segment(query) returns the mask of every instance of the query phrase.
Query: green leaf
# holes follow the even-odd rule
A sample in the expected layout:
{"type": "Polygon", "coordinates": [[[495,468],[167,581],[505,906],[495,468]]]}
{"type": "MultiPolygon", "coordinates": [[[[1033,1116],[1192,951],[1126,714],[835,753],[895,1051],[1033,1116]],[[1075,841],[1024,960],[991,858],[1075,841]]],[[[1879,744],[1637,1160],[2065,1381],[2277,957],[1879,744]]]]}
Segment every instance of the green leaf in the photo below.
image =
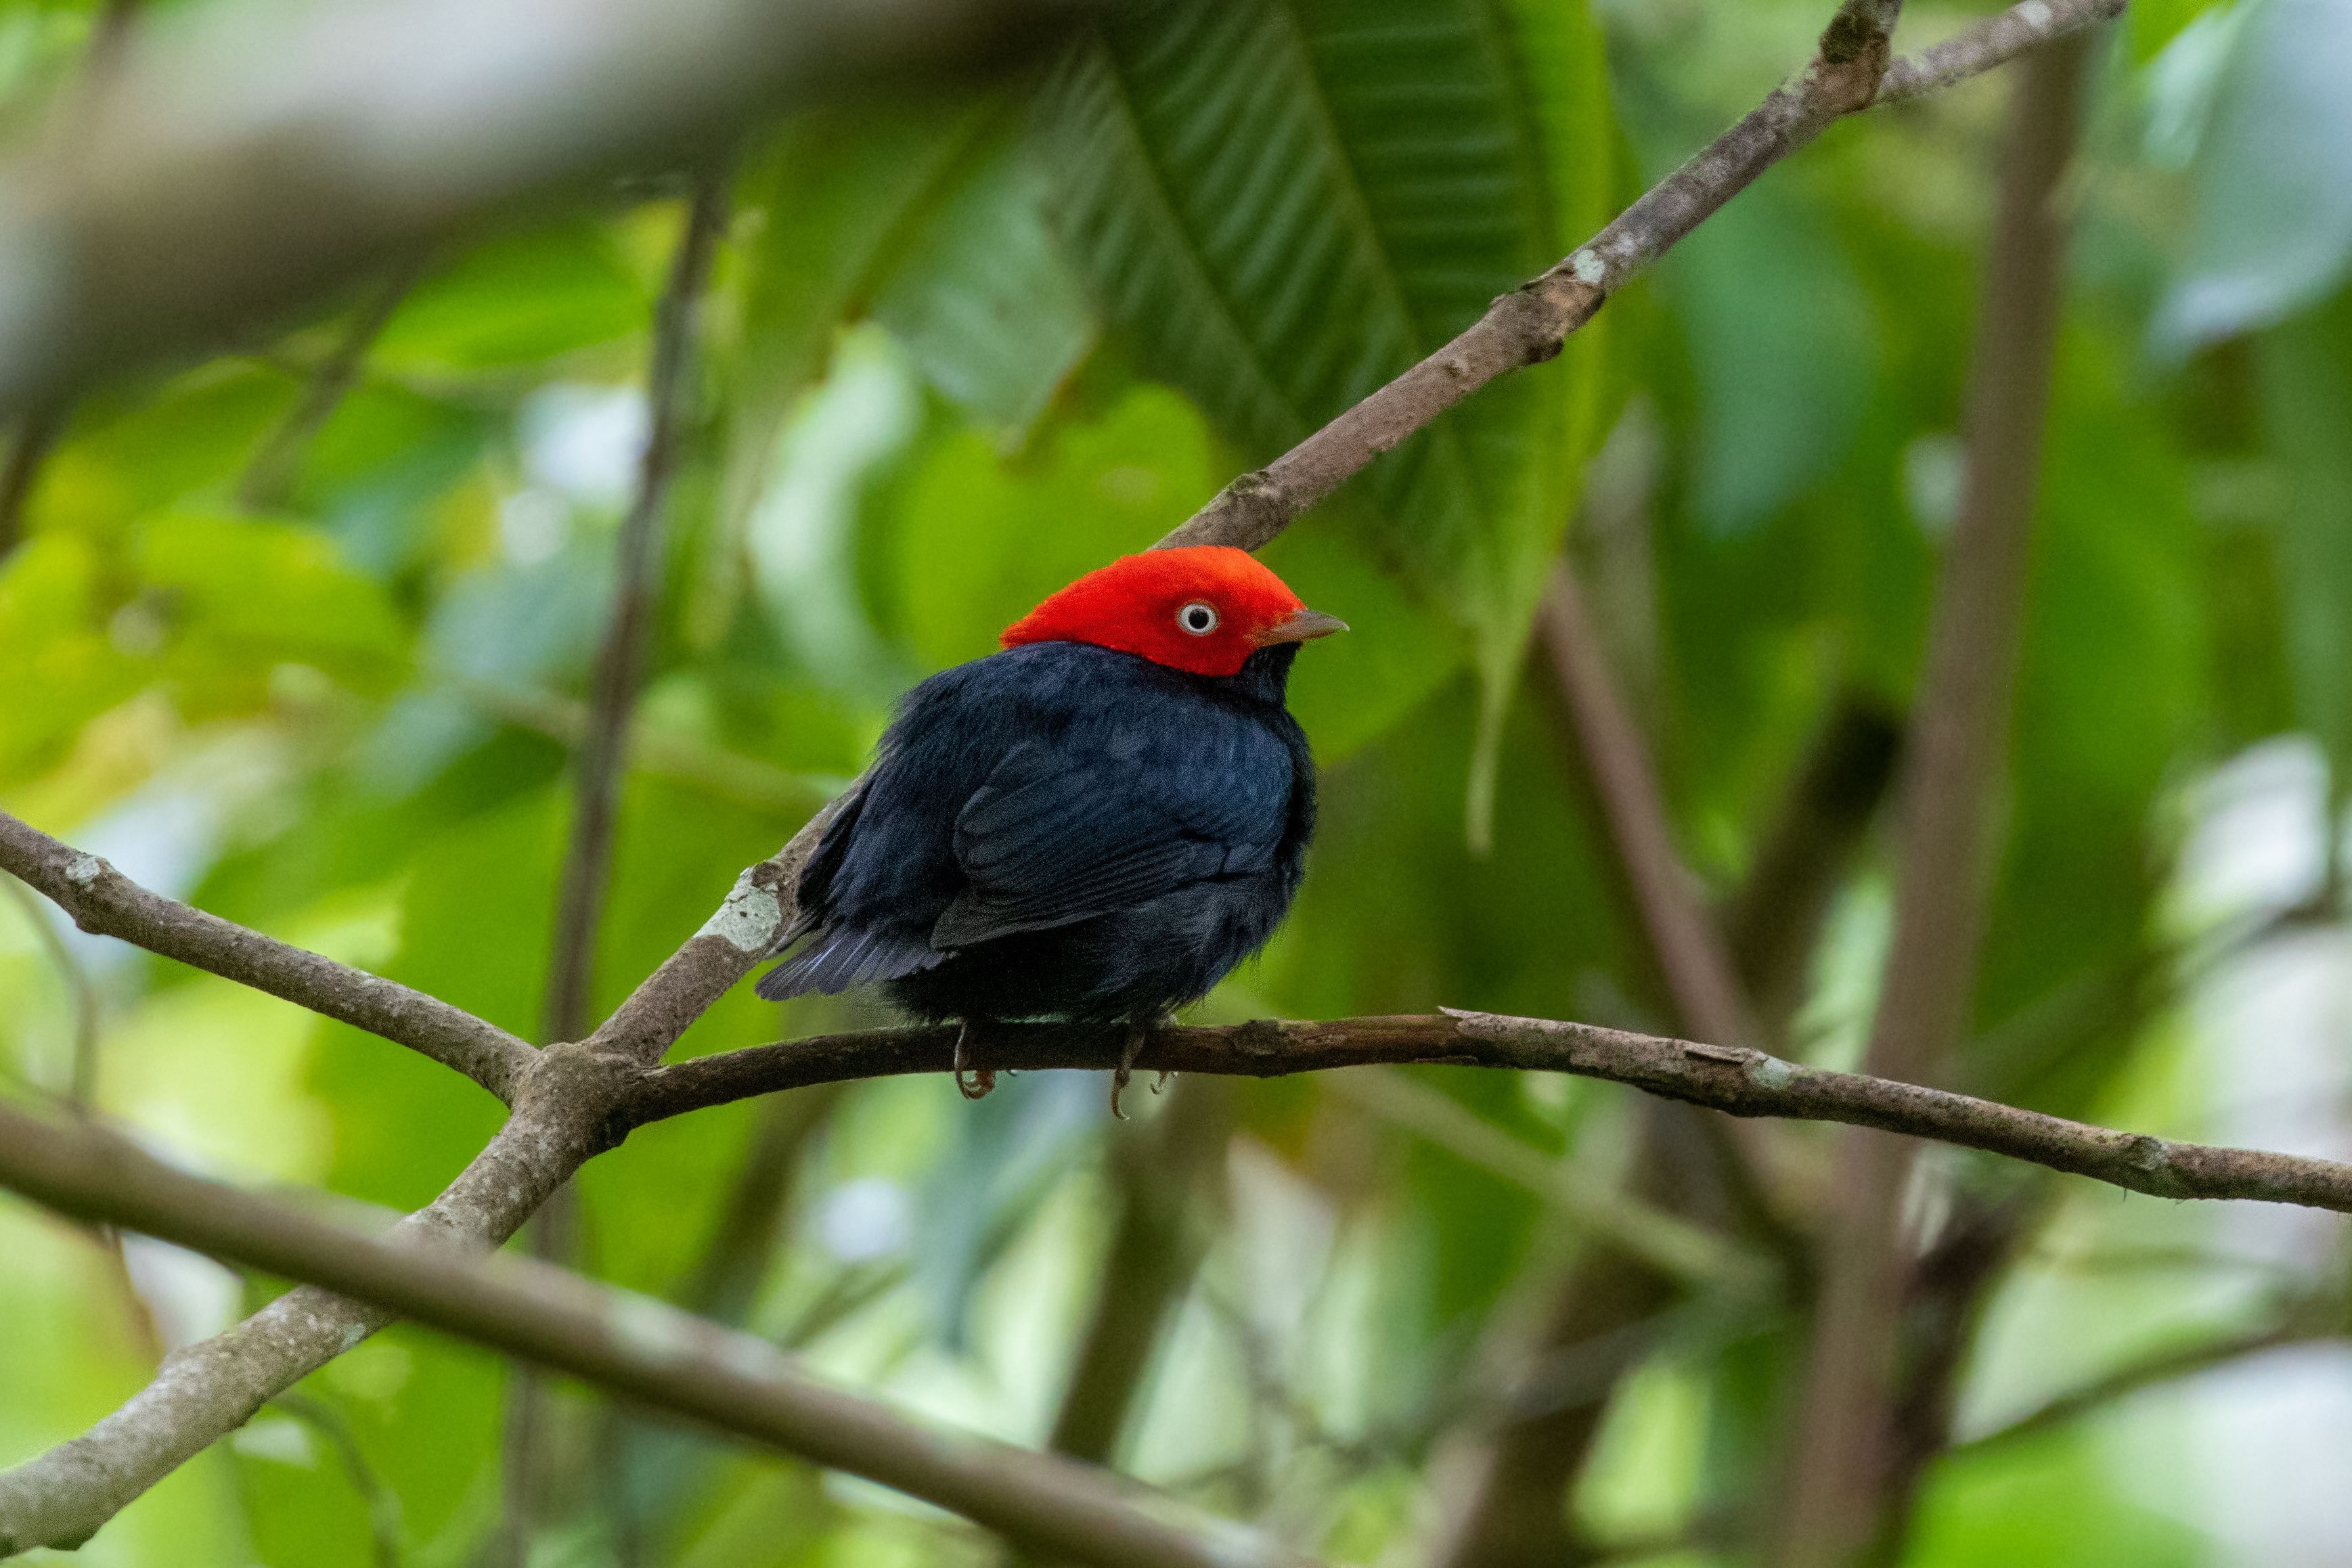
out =
{"type": "Polygon", "coordinates": [[[2352,170],[2345,152],[2352,144],[2352,98],[2343,88],[2352,78],[2352,10],[2334,0],[2249,0],[2197,150],[2194,220],[2185,264],[2152,329],[2158,345],[2177,350],[2279,320],[2331,292],[2352,265],[2352,170]]]}
{"type": "Polygon", "coordinates": [[[1025,432],[1091,343],[1095,327],[1087,300],[1046,225],[1045,174],[1023,152],[1015,119],[1008,112],[973,141],[939,204],[914,222],[901,256],[874,297],[874,314],[906,347],[924,376],[979,423],[1016,434],[1025,432]]]}
{"type": "MultiPolygon", "coordinates": [[[[1339,5],[1243,0],[1215,6],[1160,5],[1104,29],[1065,59],[1039,114],[1040,152],[1054,170],[1060,225],[1107,318],[1131,343],[1141,371],[1189,392],[1224,435],[1254,458],[1269,458],[1449,340],[1504,292],[1567,253],[1610,183],[1609,137],[1596,40],[1580,7],[1524,11],[1474,0],[1339,5]]],[[[1600,358],[1581,338],[1561,364],[1498,382],[1373,464],[1360,487],[1380,555],[1427,590],[1471,632],[1485,685],[1471,792],[1473,840],[1486,836],[1502,715],[1549,562],[1573,504],[1575,476],[1599,429],[1600,358]]]]}
{"type": "Polygon", "coordinates": [[[83,724],[136,691],[145,679],[144,669],[113,647],[106,624],[115,606],[115,591],[106,580],[107,566],[98,547],[79,535],[58,532],[40,535],[21,544],[0,566],[0,668],[8,671],[9,699],[0,703],[0,781],[13,782],[54,762],[83,724]]]}
{"type": "Polygon", "coordinates": [[[642,329],[650,307],[646,291],[602,226],[583,218],[491,239],[473,248],[422,282],[404,299],[370,351],[375,363],[396,370],[470,369],[536,361],[629,335],[642,329]]]}
{"type": "Polygon", "coordinates": [[[995,652],[998,633],[1051,592],[1121,554],[1131,553],[1181,520],[1212,480],[1211,440],[1199,413],[1185,399],[1162,388],[1142,386],[1129,392],[1097,421],[1057,423],[1031,452],[1011,460],[975,431],[950,434],[931,452],[908,486],[894,540],[900,630],[921,664],[934,669],[995,652]]]}
{"type": "Polygon", "coordinates": [[[301,528],[247,518],[175,514],[147,519],[133,529],[133,560],[149,589],[163,673],[176,685],[184,711],[197,713],[240,711],[264,702],[270,669],[282,663],[308,664],[362,689],[383,689],[404,673],[405,629],[378,584],[345,567],[331,541],[301,528]]]}
{"type": "Polygon", "coordinates": [[[689,641],[707,648],[726,632],[745,583],[744,541],[751,513],[774,476],[778,441],[799,398],[824,371],[836,329],[872,296],[911,240],[918,221],[970,172],[972,152],[1003,110],[991,101],[950,95],[916,99],[871,99],[821,107],[792,119],[740,183],[740,202],[751,212],[742,250],[740,331],[720,369],[727,418],[723,470],[713,523],[699,545],[684,618],[689,641]]]}

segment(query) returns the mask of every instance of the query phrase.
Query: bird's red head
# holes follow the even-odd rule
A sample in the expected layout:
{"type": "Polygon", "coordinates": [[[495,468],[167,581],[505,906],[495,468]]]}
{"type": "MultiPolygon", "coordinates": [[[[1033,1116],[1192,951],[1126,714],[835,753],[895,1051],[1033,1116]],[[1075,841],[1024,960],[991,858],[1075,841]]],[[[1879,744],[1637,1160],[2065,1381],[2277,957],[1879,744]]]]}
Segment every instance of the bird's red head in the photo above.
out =
{"type": "Polygon", "coordinates": [[[1000,635],[1003,647],[1048,641],[1081,642],[1134,653],[1159,664],[1202,675],[1229,676],[1237,674],[1252,653],[1276,643],[1301,642],[1347,629],[1339,620],[1307,609],[1277,576],[1240,549],[1213,546],[1157,550],[1120,558],[1053,594],[1000,635]]]}

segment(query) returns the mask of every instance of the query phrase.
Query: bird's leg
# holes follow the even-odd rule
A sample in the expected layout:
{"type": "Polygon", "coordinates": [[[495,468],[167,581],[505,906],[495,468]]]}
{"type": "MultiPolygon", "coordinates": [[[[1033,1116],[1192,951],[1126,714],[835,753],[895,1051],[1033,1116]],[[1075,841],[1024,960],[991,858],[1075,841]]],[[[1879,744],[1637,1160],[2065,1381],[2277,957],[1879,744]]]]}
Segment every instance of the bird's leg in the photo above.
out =
{"type": "MultiPolygon", "coordinates": [[[[1121,1094],[1130,1080],[1132,1069],[1152,1026],[1130,1021],[1125,1028],[1118,1065],[1115,1070],[1110,1095],[1110,1110],[1116,1119],[1129,1120],[1120,1106],[1121,1094]]],[[[1168,1075],[1164,1071],[1160,1076],[1163,1084],[1168,1075]]]]}
{"type": "Polygon", "coordinates": [[[971,1019],[959,1019],[960,1026],[954,1050],[953,1065],[956,1082],[961,1094],[969,1101],[985,1097],[995,1086],[995,1070],[977,1063],[971,1019]]]}

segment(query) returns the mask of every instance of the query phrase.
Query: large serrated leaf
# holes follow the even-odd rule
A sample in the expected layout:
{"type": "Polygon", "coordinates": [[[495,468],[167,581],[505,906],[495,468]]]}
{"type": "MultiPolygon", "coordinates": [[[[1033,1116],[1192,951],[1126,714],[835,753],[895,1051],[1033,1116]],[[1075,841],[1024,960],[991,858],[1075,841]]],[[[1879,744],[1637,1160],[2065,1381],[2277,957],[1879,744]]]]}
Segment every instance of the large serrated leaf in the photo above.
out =
{"type": "MultiPolygon", "coordinates": [[[[1069,53],[1042,99],[1037,138],[1055,179],[1060,229],[1108,320],[1130,342],[1143,371],[1192,394],[1227,438],[1256,459],[1272,456],[1443,344],[1505,292],[1564,253],[1605,199],[1611,147],[1596,40],[1579,6],[1546,10],[1472,0],[1390,0],[1351,5],[1236,0],[1156,6],[1100,30],[1069,53]]],[[[1566,365],[1497,383],[1372,465],[1360,486],[1371,546],[1472,630],[1486,693],[1472,787],[1472,837],[1482,841],[1489,825],[1493,749],[1529,622],[1597,425],[1598,358],[1582,343],[1566,365]]]]}
{"type": "Polygon", "coordinates": [[[1026,432],[1090,344],[1095,326],[1078,281],[1048,231],[1043,172],[1024,155],[1016,114],[1008,110],[977,139],[937,203],[914,223],[871,301],[874,314],[906,347],[922,375],[981,423],[1017,434],[1026,432]]]}

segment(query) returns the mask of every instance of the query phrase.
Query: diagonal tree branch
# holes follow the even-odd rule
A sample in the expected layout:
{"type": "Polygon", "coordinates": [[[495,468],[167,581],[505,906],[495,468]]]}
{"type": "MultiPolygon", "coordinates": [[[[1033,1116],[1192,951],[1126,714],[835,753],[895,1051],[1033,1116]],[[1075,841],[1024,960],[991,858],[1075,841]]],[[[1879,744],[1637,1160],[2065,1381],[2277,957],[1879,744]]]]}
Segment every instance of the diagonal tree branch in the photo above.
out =
{"type": "MultiPolygon", "coordinates": [[[[91,1125],[64,1126],[0,1105],[0,1180],[68,1214],[110,1221],[266,1271],[310,1281],[609,1389],[642,1406],[866,1477],[954,1511],[1055,1558],[1115,1568],[1313,1568],[1255,1531],[1197,1513],[1169,1497],[1123,1484],[1090,1468],[971,1434],[952,1434],[919,1424],[877,1401],[810,1378],[764,1340],[720,1328],[646,1297],[596,1285],[546,1264],[501,1258],[497,1268],[343,1228],[277,1202],[171,1169],[120,1136],[91,1125]]],[[[38,1543],[0,1525],[0,1556],[38,1543]]]]}
{"type": "Polygon", "coordinates": [[[510,1100],[513,1078],[536,1054],[525,1041],[433,997],[259,934],[146,890],[100,860],[41,833],[12,816],[0,812],[0,866],[55,902],[85,931],[111,936],[260,990],[409,1047],[466,1075],[502,1100],[510,1100]]]}
{"type": "Polygon", "coordinates": [[[1479,321],[1265,467],[1234,479],[1195,515],[1159,542],[1160,548],[1212,543],[1259,549],[1339,485],[1470,393],[1507,372],[1549,360],[1613,293],[1779,161],[1802,147],[1837,118],[1867,109],[1889,93],[1911,98],[1992,68],[2047,40],[2122,14],[2126,0],[2026,0],[1914,60],[1887,65],[1883,31],[1871,45],[1870,18],[1893,13],[1894,5],[1872,0],[1842,7],[1813,61],[1722,136],[1650,190],[1591,241],[1547,272],[1496,299],[1479,321]]]}

